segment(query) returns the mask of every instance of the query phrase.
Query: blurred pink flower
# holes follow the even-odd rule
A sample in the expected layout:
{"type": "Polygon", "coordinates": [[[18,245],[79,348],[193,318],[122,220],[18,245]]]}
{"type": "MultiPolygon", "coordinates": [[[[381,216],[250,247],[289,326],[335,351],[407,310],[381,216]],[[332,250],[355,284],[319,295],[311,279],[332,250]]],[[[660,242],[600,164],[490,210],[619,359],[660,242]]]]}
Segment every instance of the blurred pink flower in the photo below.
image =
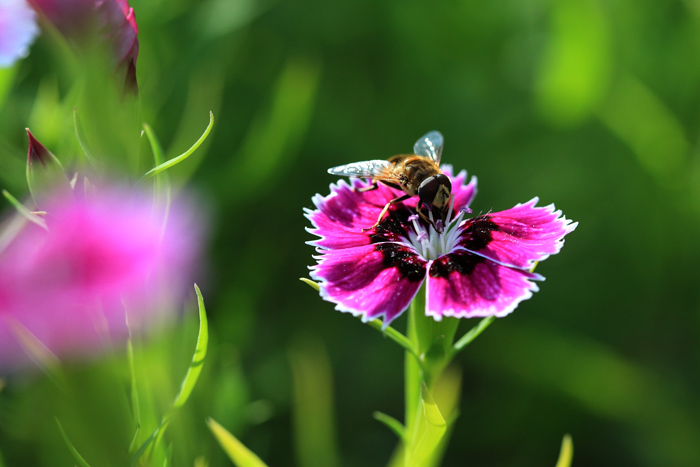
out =
{"type": "Polygon", "coordinates": [[[60,197],[47,206],[45,219],[48,231],[29,222],[0,256],[0,368],[5,370],[27,363],[27,357],[17,337],[17,323],[27,330],[52,352],[61,358],[88,354],[124,339],[128,334],[126,315],[132,331],[163,321],[176,309],[179,302],[192,287],[192,275],[199,247],[201,228],[188,205],[173,203],[169,211],[167,226],[163,227],[164,213],[153,208],[152,196],[120,190],[100,191],[85,198],[74,195],[60,197]]]}
{"type": "Polygon", "coordinates": [[[26,0],[0,0],[0,68],[12,66],[15,61],[27,55],[29,46],[33,41],[38,32],[34,11],[28,6],[26,0]]]}
{"type": "Polygon", "coordinates": [[[114,57],[117,64],[124,67],[127,73],[127,82],[135,85],[135,69],[139,46],[137,36],[138,30],[133,9],[129,5],[127,0],[28,0],[33,7],[65,36],[70,39],[83,40],[87,37],[94,35],[113,49],[114,57]]]}

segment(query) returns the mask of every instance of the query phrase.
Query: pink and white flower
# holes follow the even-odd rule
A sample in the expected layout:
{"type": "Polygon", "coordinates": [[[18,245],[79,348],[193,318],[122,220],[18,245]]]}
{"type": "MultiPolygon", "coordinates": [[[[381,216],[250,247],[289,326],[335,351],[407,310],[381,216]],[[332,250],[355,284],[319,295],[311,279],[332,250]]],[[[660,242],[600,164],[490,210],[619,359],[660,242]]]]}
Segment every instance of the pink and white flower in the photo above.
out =
{"type": "Polygon", "coordinates": [[[131,89],[136,90],[136,61],[138,56],[139,46],[137,35],[138,29],[133,8],[129,4],[127,0],[28,0],[37,12],[57,29],[66,37],[77,43],[89,41],[96,39],[111,49],[116,65],[126,71],[126,84],[131,89]]]}
{"type": "Polygon", "coordinates": [[[380,184],[377,190],[359,191],[369,183],[354,178],[350,184],[342,180],[330,186],[331,193],[327,196],[316,195],[312,200],[317,209],[305,211],[314,227],[306,230],[320,238],[309,243],[317,248],[317,264],[311,267],[311,277],[319,282],[322,298],[336,304],[336,310],[351,313],[367,321],[382,317],[386,326],[404,312],[424,283],[426,288],[426,315],[439,321],[446,316],[464,318],[508,315],[523,300],[530,298],[538,288],[534,281],[544,280],[542,276],[531,271],[535,264],[560,251],[564,236],[577,227],[552,206],[536,207],[537,198],[504,211],[465,218],[476,192],[476,178],[472,177],[468,184],[465,170],[454,176],[450,166],[443,166],[443,172],[451,179],[453,204],[443,232],[439,232],[416,214],[417,198],[394,204],[376,228],[366,231],[362,230],[373,225],[385,204],[403,194],[397,190],[380,184]]]}
{"type": "Polygon", "coordinates": [[[25,57],[28,53],[29,47],[38,33],[38,29],[36,25],[36,16],[25,0],[0,0],[0,68],[10,67],[19,59],[25,57]]]}
{"type": "Polygon", "coordinates": [[[180,203],[173,204],[164,223],[164,213],[154,208],[152,195],[118,189],[93,186],[84,197],[82,188],[68,195],[60,194],[44,207],[46,229],[29,222],[0,255],[0,368],[5,369],[26,363],[27,359],[16,331],[19,324],[59,358],[90,354],[115,342],[123,341],[128,333],[162,321],[178,309],[180,300],[191,289],[193,269],[198,254],[201,229],[190,207],[180,203]]]}

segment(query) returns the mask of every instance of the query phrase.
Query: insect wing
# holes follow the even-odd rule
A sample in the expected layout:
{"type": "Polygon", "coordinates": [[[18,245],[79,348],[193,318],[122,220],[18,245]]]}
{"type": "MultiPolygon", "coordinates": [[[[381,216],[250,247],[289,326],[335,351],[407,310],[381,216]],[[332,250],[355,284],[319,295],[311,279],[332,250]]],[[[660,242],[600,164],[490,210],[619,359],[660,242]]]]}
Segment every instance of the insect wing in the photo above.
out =
{"type": "Polygon", "coordinates": [[[424,156],[430,159],[439,166],[444,142],[442,134],[437,131],[431,131],[420,138],[414,145],[413,150],[416,155],[424,156]]]}
{"type": "Polygon", "coordinates": [[[344,176],[350,177],[369,178],[386,177],[393,166],[394,165],[386,160],[371,160],[367,161],[357,162],[327,169],[329,174],[344,176]]]}

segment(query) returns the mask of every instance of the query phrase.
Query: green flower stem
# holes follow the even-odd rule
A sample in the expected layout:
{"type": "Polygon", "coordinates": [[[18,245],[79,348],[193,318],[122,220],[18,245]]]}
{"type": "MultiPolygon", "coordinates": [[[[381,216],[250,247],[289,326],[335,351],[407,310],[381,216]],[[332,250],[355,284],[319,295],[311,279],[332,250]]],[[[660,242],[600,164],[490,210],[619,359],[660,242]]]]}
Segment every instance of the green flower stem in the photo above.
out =
{"type": "Polygon", "coordinates": [[[425,314],[425,287],[423,286],[415,296],[409,308],[407,336],[415,353],[406,353],[406,426],[409,431],[415,419],[416,411],[420,406],[419,402],[421,398],[421,383],[425,384],[428,389],[432,390],[433,384],[449,361],[449,350],[452,344],[458,321],[450,318],[439,322],[425,314]]]}
{"type": "Polygon", "coordinates": [[[444,318],[439,322],[425,314],[425,288],[422,287],[409,307],[407,337],[416,353],[405,352],[405,442],[403,452],[405,465],[411,465],[412,461],[436,465],[441,453],[437,446],[443,445],[448,432],[444,428],[437,431],[428,430],[429,433],[439,433],[435,439],[435,449],[429,447],[426,453],[425,446],[413,445],[425,441],[419,433],[424,433],[430,423],[426,418],[426,408],[432,406],[435,413],[442,419],[441,409],[432,399],[431,393],[439,383],[441,374],[454,355],[453,344],[459,321],[454,318],[444,318]]]}
{"type": "Polygon", "coordinates": [[[367,322],[371,327],[381,332],[402,347],[416,359],[419,359],[412,341],[395,329],[390,326],[385,327],[382,321],[378,319],[367,322]]]}
{"type": "MultiPolygon", "coordinates": [[[[407,432],[412,432],[415,422],[416,414],[419,406],[420,390],[420,383],[422,379],[422,373],[420,365],[420,355],[417,360],[412,353],[406,352],[405,357],[405,423],[407,432]]],[[[415,316],[421,313],[421,306],[416,302],[425,302],[425,293],[422,287],[409,307],[408,313],[407,337],[411,343],[411,347],[418,350],[418,340],[416,320],[421,318],[415,316]]]]}
{"type": "Polygon", "coordinates": [[[482,333],[495,319],[494,315],[489,317],[483,318],[480,322],[466,333],[458,342],[453,345],[451,352],[451,358],[455,355],[482,333]]]}

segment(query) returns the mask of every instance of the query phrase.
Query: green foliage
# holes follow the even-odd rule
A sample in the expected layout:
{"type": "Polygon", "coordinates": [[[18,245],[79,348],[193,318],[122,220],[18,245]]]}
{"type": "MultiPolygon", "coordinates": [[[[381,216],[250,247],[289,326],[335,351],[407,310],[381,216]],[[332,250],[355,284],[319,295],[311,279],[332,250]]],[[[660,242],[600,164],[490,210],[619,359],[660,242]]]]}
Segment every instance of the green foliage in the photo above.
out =
{"type": "MultiPolygon", "coordinates": [[[[352,161],[381,158],[408,151],[417,137],[434,128],[446,135],[443,161],[479,177],[479,193],[472,206],[476,213],[505,209],[536,196],[581,223],[561,254],[538,266],[540,291],[456,355],[451,364],[462,368],[464,383],[457,390],[462,415],[455,424],[436,390],[431,393],[447,425],[444,465],[523,467],[551,465],[563,432],[576,438],[576,465],[700,466],[697,368],[700,364],[697,279],[700,221],[698,90],[700,86],[700,7],[693,1],[536,0],[504,2],[291,2],[203,0],[132,0],[139,27],[138,100],[119,112],[120,95],[98,95],[110,79],[93,67],[89,83],[76,79],[81,65],[67,44],[48,32],[40,37],[25,60],[0,74],[0,188],[4,189],[3,218],[16,227],[43,218],[17,206],[30,206],[26,184],[26,126],[60,159],[68,173],[88,168],[135,182],[147,171],[186,152],[203,131],[205,112],[214,111],[217,125],[195,156],[140,183],[169,181],[174,193],[187,183],[200,193],[202,209],[215,220],[210,234],[207,302],[210,333],[206,367],[152,458],[165,461],[172,446],[172,465],[226,465],[228,459],[201,421],[212,416],[272,465],[289,465],[297,449],[291,438],[294,377],[288,361],[290,337],[302,332],[323,342],[331,365],[339,458],[343,465],[385,466],[397,442],[395,433],[371,419],[374,409],[396,417],[406,426],[401,367],[420,373],[420,366],[393,338],[409,337],[406,317],[397,320],[381,335],[297,284],[314,254],[301,210],[334,181],[325,168],[352,161]]],[[[75,463],[52,418],[58,417],[78,452],[92,465],[127,465],[173,404],[199,332],[196,319],[185,314],[182,323],[146,339],[134,338],[131,364],[123,349],[94,361],[63,367],[72,396],[66,398],[43,374],[8,376],[0,397],[0,450],[5,465],[71,465],[75,463]]],[[[466,342],[490,321],[467,321],[454,331],[455,342],[466,342]]],[[[419,404],[421,387],[411,387],[407,400],[419,404]]],[[[2,233],[0,251],[13,236],[2,233]]],[[[453,351],[438,344],[435,355],[453,351]]]]}
{"type": "Polygon", "coordinates": [[[40,216],[33,212],[32,212],[13,196],[8,192],[6,190],[2,190],[2,193],[5,198],[16,210],[23,218],[39,226],[44,229],[47,229],[46,222],[40,216]]]}
{"type": "MultiPolygon", "coordinates": [[[[136,466],[144,454],[149,450],[153,451],[157,449],[161,443],[164,434],[169,425],[176,414],[188,400],[196,384],[202,370],[207,351],[209,337],[207,316],[202,296],[199,288],[195,283],[194,287],[196,292],[199,312],[199,329],[195,351],[179,390],[171,406],[163,417],[158,426],[143,443],[139,449],[134,453],[131,462],[131,466],[136,466]]],[[[132,399],[137,400],[133,396],[132,399]]],[[[140,429],[140,425],[136,429],[140,429]]]]}
{"type": "MultiPolygon", "coordinates": [[[[196,151],[199,146],[205,141],[213,126],[214,120],[213,112],[210,112],[210,120],[208,125],[204,132],[198,140],[186,151],[180,155],[169,160],[158,164],[157,166],[150,170],[145,175],[146,177],[156,175],[169,168],[170,168],[183,161],[196,151]]],[[[154,153],[154,159],[158,160],[162,158],[162,150],[155,141],[153,133],[149,130],[146,131],[154,153]]]]}
{"type": "Polygon", "coordinates": [[[237,467],[266,467],[266,464],[259,459],[253,452],[248,449],[235,437],[223,427],[211,418],[207,420],[207,424],[219,443],[230,459],[237,467]]]}
{"type": "Polygon", "coordinates": [[[289,356],[293,379],[294,401],[293,410],[296,450],[299,465],[306,467],[335,467],[341,465],[338,452],[335,425],[334,389],[332,381],[331,364],[322,344],[309,336],[299,335],[290,347],[289,356]]]}
{"type": "Polygon", "coordinates": [[[559,457],[555,467],[570,467],[573,459],[573,443],[572,439],[570,435],[566,434],[562,440],[561,448],[559,457]]]}
{"type": "Polygon", "coordinates": [[[80,467],[91,467],[79,453],[70,440],[59,420],[55,418],[59,430],[69,450],[73,456],[75,460],[80,467]]]}

